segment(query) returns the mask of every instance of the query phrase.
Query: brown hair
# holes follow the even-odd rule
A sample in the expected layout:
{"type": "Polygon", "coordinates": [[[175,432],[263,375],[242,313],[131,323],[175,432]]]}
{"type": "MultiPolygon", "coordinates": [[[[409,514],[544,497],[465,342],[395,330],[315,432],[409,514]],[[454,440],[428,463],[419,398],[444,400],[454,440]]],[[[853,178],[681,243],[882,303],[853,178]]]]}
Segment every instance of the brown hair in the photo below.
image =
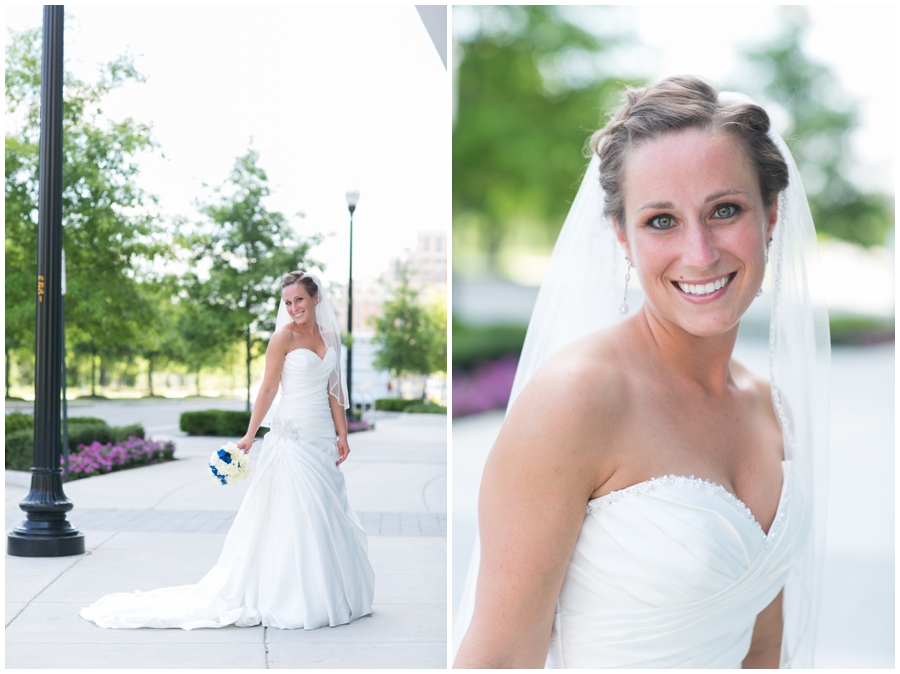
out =
{"type": "Polygon", "coordinates": [[[286,274],[282,280],[282,290],[288,286],[300,283],[308,293],[311,298],[315,298],[318,292],[318,286],[313,278],[300,271],[293,271],[286,274]]]}
{"type": "Polygon", "coordinates": [[[692,128],[713,131],[725,130],[741,141],[756,170],[763,203],[770,207],[776,196],[788,185],[788,168],[774,141],[769,136],[770,120],[764,109],[755,104],[743,102],[719,102],[717,89],[700,78],[692,76],[674,76],[643,88],[625,90],[622,104],[606,125],[591,136],[590,147],[601,159],[601,185],[605,193],[605,215],[615,217],[620,227],[624,227],[624,204],[622,192],[623,171],[628,151],[638,145],[666,134],[692,128]]]}

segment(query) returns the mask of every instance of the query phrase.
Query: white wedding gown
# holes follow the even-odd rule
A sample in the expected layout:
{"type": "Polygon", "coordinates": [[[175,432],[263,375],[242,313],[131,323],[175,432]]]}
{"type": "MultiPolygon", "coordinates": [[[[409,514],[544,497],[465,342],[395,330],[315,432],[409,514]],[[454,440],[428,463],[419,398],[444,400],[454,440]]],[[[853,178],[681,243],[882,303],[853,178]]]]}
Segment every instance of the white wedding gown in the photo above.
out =
{"type": "Polygon", "coordinates": [[[285,629],[311,629],[344,624],[371,613],[375,577],[367,556],[367,537],[348,503],[343,475],[337,465],[336,435],[328,399],[327,384],[337,354],[330,348],[323,359],[305,348],[287,353],[282,372],[282,399],[274,413],[271,431],[266,435],[252,470],[252,481],[229,532],[217,564],[195,585],[171,587],[146,592],[120,593],[105,596],[79,614],[84,618],[107,628],[193,628],[262,625],[285,629]]]}
{"type": "Polygon", "coordinates": [[[591,500],[562,587],[553,626],[547,666],[557,668],[712,668],[739,668],[748,651],[757,614],[775,598],[784,585],[790,567],[805,545],[810,521],[800,481],[792,477],[791,462],[782,463],[784,479],[776,516],[768,532],[764,532],[749,510],[738,498],[716,484],[689,477],[660,477],[591,500]]]}

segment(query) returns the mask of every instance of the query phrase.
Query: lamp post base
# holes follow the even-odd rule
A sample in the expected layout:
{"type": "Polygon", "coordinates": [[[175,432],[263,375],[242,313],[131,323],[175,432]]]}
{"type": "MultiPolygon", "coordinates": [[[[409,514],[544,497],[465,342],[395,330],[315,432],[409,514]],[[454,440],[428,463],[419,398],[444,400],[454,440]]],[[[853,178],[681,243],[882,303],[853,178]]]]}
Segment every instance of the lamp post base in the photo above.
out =
{"type": "Polygon", "coordinates": [[[61,521],[41,521],[27,520],[8,535],[7,548],[7,554],[12,556],[29,557],[52,557],[80,555],[85,553],[85,542],[83,533],[76,529],[63,516],[61,521]]]}

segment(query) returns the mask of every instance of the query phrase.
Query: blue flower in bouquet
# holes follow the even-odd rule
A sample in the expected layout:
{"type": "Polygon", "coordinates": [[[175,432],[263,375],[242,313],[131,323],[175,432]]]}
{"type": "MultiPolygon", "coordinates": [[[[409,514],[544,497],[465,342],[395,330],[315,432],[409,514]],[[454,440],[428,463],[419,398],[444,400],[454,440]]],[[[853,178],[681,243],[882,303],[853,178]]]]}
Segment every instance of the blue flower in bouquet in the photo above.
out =
{"type": "Polygon", "coordinates": [[[209,467],[213,477],[223,485],[235,483],[243,479],[249,474],[250,466],[250,457],[237,447],[235,443],[229,442],[211,455],[209,462],[209,467]]]}

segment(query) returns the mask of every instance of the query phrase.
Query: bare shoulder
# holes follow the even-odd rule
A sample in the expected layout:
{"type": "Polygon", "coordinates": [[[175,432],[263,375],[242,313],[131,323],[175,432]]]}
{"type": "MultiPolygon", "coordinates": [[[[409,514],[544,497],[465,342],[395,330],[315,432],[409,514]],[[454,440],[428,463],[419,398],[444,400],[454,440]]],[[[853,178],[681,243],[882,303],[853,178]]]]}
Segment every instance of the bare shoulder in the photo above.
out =
{"type": "Polygon", "coordinates": [[[605,441],[613,439],[627,401],[628,382],[617,349],[616,341],[604,330],[587,336],[563,348],[542,364],[523,389],[510,411],[497,442],[511,441],[517,448],[517,452],[531,448],[549,459],[580,465],[595,465],[599,459],[602,463],[605,441]]]}
{"type": "Polygon", "coordinates": [[[291,345],[294,339],[290,329],[290,324],[287,324],[274,331],[267,347],[267,354],[276,355],[285,355],[291,349],[291,345]]]}

